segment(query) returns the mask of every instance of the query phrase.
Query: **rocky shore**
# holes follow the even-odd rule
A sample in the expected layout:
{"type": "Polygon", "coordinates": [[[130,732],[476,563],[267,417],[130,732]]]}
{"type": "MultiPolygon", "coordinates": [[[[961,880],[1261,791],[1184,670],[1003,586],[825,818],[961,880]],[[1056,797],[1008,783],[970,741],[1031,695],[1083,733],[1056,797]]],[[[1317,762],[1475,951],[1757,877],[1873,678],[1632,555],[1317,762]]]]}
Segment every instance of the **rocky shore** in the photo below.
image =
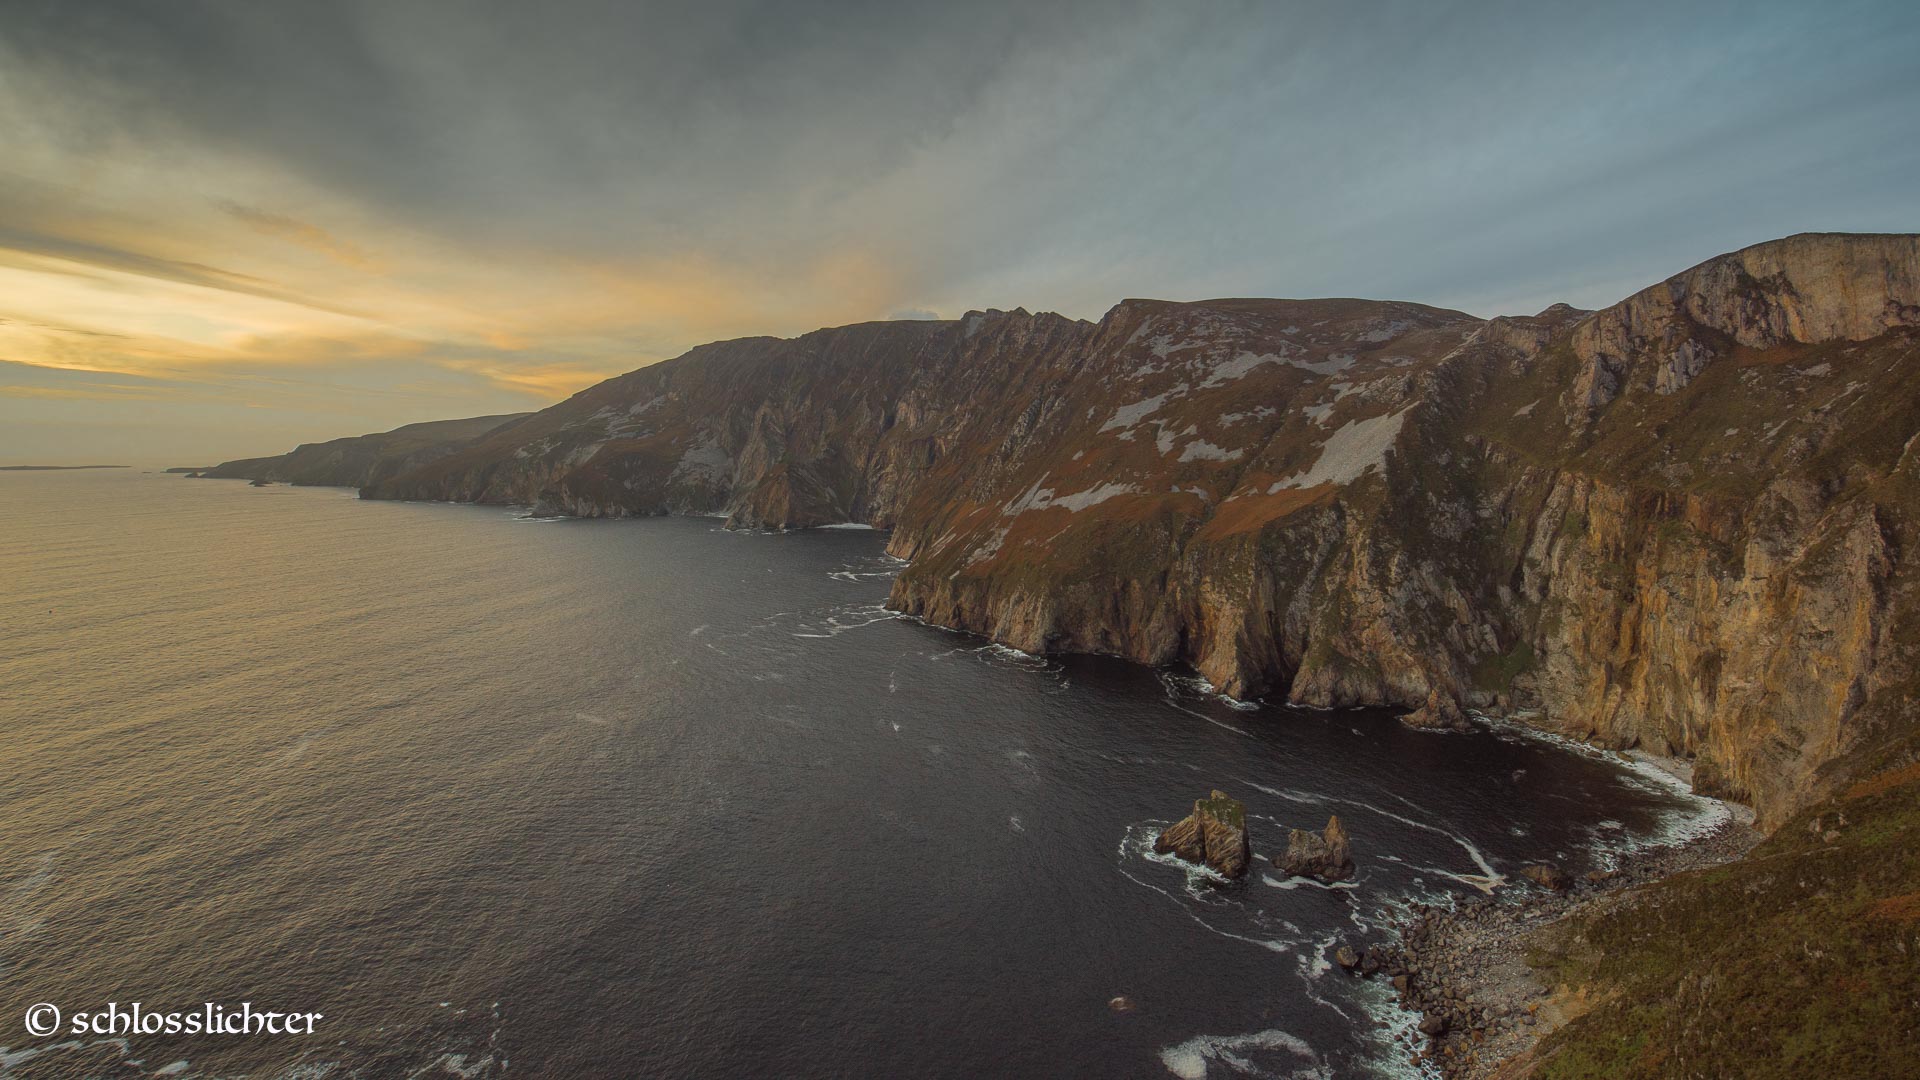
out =
{"type": "Polygon", "coordinates": [[[1357,951],[1343,946],[1336,958],[1355,975],[1390,979],[1401,1006],[1419,1017],[1413,1042],[1406,1048],[1410,1063],[1430,1068],[1449,1080],[1523,1076],[1530,1052],[1541,1038],[1582,1010],[1582,1002],[1547,985],[1527,959],[1545,934],[1571,916],[1635,903],[1637,888],[1677,873],[1722,864],[1742,857],[1761,839],[1748,814],[1738,814],[1712,831],[1679,844],[1643,850],[1624,857],[1614,869],[1560,879],[1566,888],[1555,890],[1537,882],[1555,874],[1528,874],[1511,882],[1501,893],[1452,906],[1416,905],[1397,942],[1357,951]]]}

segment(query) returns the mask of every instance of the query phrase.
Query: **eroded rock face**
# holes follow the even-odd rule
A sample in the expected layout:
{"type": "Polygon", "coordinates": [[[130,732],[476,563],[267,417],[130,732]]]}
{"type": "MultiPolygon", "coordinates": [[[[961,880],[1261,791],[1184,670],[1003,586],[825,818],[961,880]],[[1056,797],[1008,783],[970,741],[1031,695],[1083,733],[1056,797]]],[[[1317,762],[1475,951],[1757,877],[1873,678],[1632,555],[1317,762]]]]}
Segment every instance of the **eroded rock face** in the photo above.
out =
{"type": "Polygon", "coordinates": [[[1588,366],[1578,404],[1593,410],[1611,402],[1629,368],[1644,373],[1658,393],[1673,393],[1686,386],[1715,356],[1738,347],[1769,349],[1783,344],[1870,340],[1891,330],[1920,323],[1920,237],[1802,234],[1724,255],[1650,288],[1582,322],[1572,337],[1574,351],[1588,366]]]}
{"type": "Polygon", "coordinates": [[[1216,789],[1205,799],[1197,800],[1190,815],[1162,832],[1153,845],[1156,852],[1173,854],[1187,861],[1205,865],[1229,879],[1245,876],[1252,857],[1250,839],[1246,830],[1244,805],[1216,789]]]}
{"type": "Polygon", "coordinates": [[[1273,859],[1274,865],[1289,875],[1312,878],[1329,883],[1347,880],[1355,874],[1355,864],[1351,855],[1349,840],[1337,816],[1330,817],[1324,829],[1318,832],[1300,829],[1290,830],[1287,852],[1273,859]]]}
{"type": "Polygon", "coordinates": [[[892,587],[894,608],[1032,651],[1080,651],[1192,666],[1225,693],[1317,706],[1392,705],[1451,726],[1463,700],[1552,732],[1693,758],[1701,788],[1749,800],[1769,826],[1920,729],[1920,596],[1909,553],[1920,549],[1920,238],[1801,236],[1721,256],[1597,313],[1564,307],[1488,321],[1420,305],[1351,300],[1123,301],[1096,324],[1029,312],[976,312],[950,322],[861,324],[800,337],[721,342],[597,386],[437,460],[370,485],[367,496],[518,502],[580,516],[723,512],[735,526],[788,527],[855,521],[892,529],[890,552],[912,561],[892,587]]]}

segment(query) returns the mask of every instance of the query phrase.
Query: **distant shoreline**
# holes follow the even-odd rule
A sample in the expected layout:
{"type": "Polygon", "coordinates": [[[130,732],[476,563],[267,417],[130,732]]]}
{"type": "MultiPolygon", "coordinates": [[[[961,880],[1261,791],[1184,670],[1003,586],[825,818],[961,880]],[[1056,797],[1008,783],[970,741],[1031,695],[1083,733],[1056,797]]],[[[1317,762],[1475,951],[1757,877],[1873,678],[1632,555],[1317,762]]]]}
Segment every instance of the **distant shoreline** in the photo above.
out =
{"type": "Polygon", "coordinates": [[[14,465],[0,466],[0,471],[54,471],[104,469],[123,469],[133,467],[129,465],[14,465]]]}

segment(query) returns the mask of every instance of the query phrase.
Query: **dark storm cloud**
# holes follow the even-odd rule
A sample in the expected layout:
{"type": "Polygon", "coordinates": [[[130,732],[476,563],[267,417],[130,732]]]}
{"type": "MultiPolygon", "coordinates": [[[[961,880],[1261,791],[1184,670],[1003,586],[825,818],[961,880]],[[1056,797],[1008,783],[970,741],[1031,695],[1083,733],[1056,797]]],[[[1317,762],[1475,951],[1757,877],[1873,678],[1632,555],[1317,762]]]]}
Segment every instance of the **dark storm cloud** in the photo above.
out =
{"type": "Polygon", "coordinates": [[[470,232],[589,242],[712,241],[753,235],[772,211],[799,214],[858,180],[887,170],[967,106],[1012,52],[1046,48],[1075,32],[1083,16],[1070,5],[1007,6],[996,12],[948,4],[588,3],[317,4],[55,3],[34,5],[6,31],[9,63],[28,73],[43,102],[68,110],[75,145],[123,137],[204,144],[268,160],[334,191],[355,194],[401,218],[470,232]]]}

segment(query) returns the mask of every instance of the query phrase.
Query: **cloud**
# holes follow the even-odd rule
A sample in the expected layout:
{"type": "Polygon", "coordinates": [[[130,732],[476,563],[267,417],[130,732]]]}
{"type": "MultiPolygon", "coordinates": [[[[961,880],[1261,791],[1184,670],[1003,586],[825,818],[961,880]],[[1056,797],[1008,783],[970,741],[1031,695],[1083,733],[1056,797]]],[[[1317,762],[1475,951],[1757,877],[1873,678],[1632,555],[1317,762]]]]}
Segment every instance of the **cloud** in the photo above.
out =
{"type": "Polygon", "coordinates": [[[381,263],[359,246],[343,240],[310,223],[225,200],[219,200],[215,203],[228,214],[263,234],[277,237],[323,254],[344,264],[361,270],[378,271],[381,263]]]}
{"type": "MultiPolygon", "coordinates": [[[[1095,318],[1121,296],[1364,295],[1396,297],[1493,314],[1565,300],[1592,307],[1712,254],[1801,229],[1899,230],[1920,220],[1920,140],[1897,138],[1920,109],[1920,8],[1887,0],[1827,5],[1421,3],[1369,0],[1340,4],[1108,0],[774,4],[759,0],[472,2],[452,17],[435,6],[367,0],[285,5],[96,2],[16,5],[0,38],[0,356],[56,367],[191,378],[208,410],[176,413],[215,440],[229,390],[283,374],[307,382],[272,391],[291,425],[338,419],[322,410],[357,407],[360,426],[519,407],[719,337],[795,333],[837,323],[1015,305],[1095,318]]],[[[0,442],[28,429],[0,414],[0,442]]]]}
{"type": "Polygon", "coordinates": [[[0,359],[0,397],[81,400],[156,400],[193,392],[190,385],[169,380],[105,372],[54,368],[0,359]]]}
{"type": "Polygon", "coordinates": [[[0,261],[16,266],[38,267],[42,259],[53,259],[89,267],[204,288],[253,296],[341,314],[352,313],[320,299],[296,294],[269,281],[197,262],[174,259],[80,238],[52,235],[0,225],[0,261]],[[36,257],[23,261],[21,256],[36,257]]]}
{"type": "Polygon", "coordinates": [[[885,316],[886,320],[933,321],[941,320],[941,316],[936,312],[922,308],[907,307],[894,310],[885,316]]]}

